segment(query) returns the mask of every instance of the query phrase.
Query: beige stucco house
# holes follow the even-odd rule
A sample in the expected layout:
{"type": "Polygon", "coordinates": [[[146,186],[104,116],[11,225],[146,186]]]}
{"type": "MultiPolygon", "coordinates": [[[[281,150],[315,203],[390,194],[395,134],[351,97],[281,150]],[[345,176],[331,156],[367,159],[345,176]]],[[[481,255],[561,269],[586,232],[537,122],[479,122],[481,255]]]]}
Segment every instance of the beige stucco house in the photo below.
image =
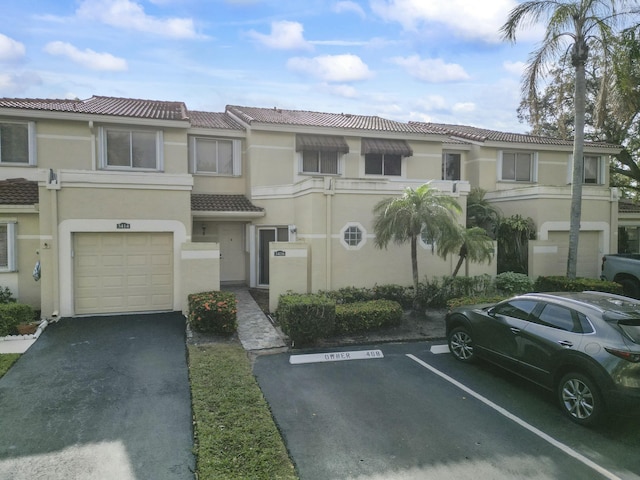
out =
{"type": "MultiPolygon", "coordinates": [[[[386,251],[375,248],[372,209],[379,200],[428,182],[464,206],[471,187],[480,186],[507,216],[517,213],[534,218],[539,235],[530,248],[530,274],[562,274],[566,257],[570,195],[571,147],[570,142],[449,125],[398,122],[370,116],[231,106],[221,113],[189,111],[184,103],[98,97],[81,100],[0,99],[0,286],[8,286],[18,299],[41,309],[43,317],[163,310],[186,310],[186,295],[234,283],[271,289],[273,307],[279,293],[289,290],[312,291],[390,283],[411,284],[411,270],[408,246],[390,245],[386,251]],[[41,277],[36,281],[32,271],[39,262],[41,277]]],[[[586,170],[578,274],[597,277],[599,257],[617,246],[617,198],[608,185],[608,156],[619,151],[612,145],[590,144],[585,147],[586,170]]],[[[429,245],[421,244],[419,255],[420,275],[434,276],[450,274],[457,258],[440,259],[429,245]]],[[[470,273],[496,273],[494,265],[470,265],[470,273]]]]}

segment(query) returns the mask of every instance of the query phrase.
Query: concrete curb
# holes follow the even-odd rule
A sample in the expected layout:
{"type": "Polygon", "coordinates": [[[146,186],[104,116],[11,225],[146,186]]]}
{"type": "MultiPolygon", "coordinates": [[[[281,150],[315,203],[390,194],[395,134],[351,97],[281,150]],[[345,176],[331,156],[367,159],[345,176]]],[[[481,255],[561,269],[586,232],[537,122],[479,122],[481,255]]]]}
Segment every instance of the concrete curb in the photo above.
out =
{"type": "Polygon", "coordinates": [[[0,354],[13,353],[17,353],[21,354],[26,352],[31,345],[36,341],[44,330],[49,324],[50,322],[44,319],[39,325],[35,333],[30,335],[12,335],[0,337],[0,354]]]}

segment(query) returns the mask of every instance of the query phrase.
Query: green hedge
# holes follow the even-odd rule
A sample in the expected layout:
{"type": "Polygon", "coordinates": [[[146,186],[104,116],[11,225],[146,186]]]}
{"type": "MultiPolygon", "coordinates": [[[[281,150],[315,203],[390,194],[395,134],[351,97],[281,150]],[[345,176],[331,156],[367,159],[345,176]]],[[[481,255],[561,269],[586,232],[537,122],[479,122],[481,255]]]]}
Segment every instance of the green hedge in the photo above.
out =
{"type": "Polygon", "coordinates": [[[276,316],[284,333],[288,335],[294,345],[299,346],[310,344],[319,338],[324,338],[333,334],[335,328],[336,310],[336,301],[324,295],[316,294],[282,294],[279,299],[276,316]]]}
{"type": "Polygon", "coordinates": [[[371,330],[383,327],[398,325],[402,322],[403,309],[398,302],[390,300],[372,300],[372,301],[338,305],[336,307],[336,316],[335,333],[339,335],[371,330]]]}
{"type": "Polygon", "coordinates": [[[188,320],[192,329],[199,332],[221,335],[231,335],[237,331],[237,301],[234,293],[230,292],[211,291],[188,295],[189,311],[188,320]]]}
{"type": "Polygon", "coordinates": [[[587,278],[581,278],[571,279],[561,276],[551,276],[545,277],[541,276],[536,279],[534,286],[534,291],[539,292],[555,292],[559,291],[578,292],[589,290],[605,292],[623,295],[623,290],[620,284],[613,282],[587,278]]]}
{"type": "Polygon", "coordinates": [[[508,298],[511,298],[511,295],[507,296],[501,295],[497,295],[493,296],[483,296],[461,297],[451,299],[447,301],[447,305],[448,309],[452,309],[460,306],[471,305],[475,305],[490,304],[497,303],[508,298]]]}
{"type": "Polygon", "coordinates": [[[0,304],[0,336],[12,335],[17,334],[17,325],[23,323],[28,323],[34,321],[34,311],[32,307],[28,305],[16,303],[6,303],[4,304],[0,304]]]}

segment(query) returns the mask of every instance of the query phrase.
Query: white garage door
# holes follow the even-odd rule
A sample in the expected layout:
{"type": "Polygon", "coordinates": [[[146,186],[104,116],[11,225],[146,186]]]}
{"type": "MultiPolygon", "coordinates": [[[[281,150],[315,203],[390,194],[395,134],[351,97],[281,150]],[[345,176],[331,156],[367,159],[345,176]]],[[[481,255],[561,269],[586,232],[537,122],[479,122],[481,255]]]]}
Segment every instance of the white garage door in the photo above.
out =
{"type": "Polygon", "coordinates": [[[173,310],[173,241],[171,233],[76,233],[74,237],[74,297],[76,314],[111,313],[168,310],[173,310]]]}
{"type": "MultiPolygon", "coordinates": [[[[600,232],[592,231],[581,232],[579,237],[576,273],[577,277],[595,278],[599,278],[599,263],[600,259],[599,240],[600,232]]],[[[565,275],[568,255],[568,232],[549,232],[549,240],[558,243],[558,260],[557,264],[558,268],[557,275],[565,275]]]]}

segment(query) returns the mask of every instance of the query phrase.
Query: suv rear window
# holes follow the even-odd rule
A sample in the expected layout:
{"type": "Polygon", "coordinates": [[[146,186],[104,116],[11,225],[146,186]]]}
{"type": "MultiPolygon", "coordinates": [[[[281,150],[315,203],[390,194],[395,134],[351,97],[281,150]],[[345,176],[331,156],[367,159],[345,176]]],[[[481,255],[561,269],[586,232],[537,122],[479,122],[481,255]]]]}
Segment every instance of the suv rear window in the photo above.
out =
{"type": "Polygon", "coordinates": [[[640,344],[640,319],[632,319],[628,320],[622,320],[618,321],[618,324],[627,336],[634,342],[640,344]]]}

